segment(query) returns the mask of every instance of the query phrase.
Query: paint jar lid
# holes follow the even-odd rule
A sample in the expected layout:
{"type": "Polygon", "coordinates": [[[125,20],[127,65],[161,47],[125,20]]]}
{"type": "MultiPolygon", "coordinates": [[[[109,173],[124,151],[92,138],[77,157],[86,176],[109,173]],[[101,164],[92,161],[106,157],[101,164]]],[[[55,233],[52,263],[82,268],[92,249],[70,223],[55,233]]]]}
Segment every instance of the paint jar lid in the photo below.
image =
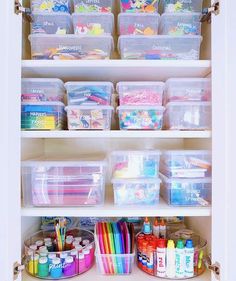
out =
{"type": "Polygon", "coordinates": [[[52,262],[54,265],[60,264],[61,263],[60,258],[57,257],[53,259],[52,262]]]}
{"type": "Polygon", "coordinates": [[[37,245],[33,244],[32,246],[31,244],[29,248],[33,250],[34,251],[38,250],[37,249],[37,245]]]}
{"type": "Polygon", "coordinates": [[[47,241],[46,243],[45,241],[45,246],[47,247],[51,247],[52,246],[52,242],[51,241],[47,241]]]}
{"type": "Polygon", "coordinates": [[[27,254],[28,256],[32,256],[34,253],[35,252],[31,249],[28,249],[27,254]]]}
{"type": "Polygon", "coordinates": [[[40,252],[40,257],[47,257],[48,255],[48,251],[42,251],[44,252],[40,252]]]}
{"type": "Polygon", "coordinates": [[[60,258],[65,258],[69,255],[67,253],[63,252],[60,253],[60,258]]]}
{"type": "Polygon", "coordinates": [[[71,250],[70,255],[75,256],[73,255],[77,255],[77,253],[78,253],[76,249],[72,249],[74,250],[71,250]]]}
{"type": "Polygon", "coordinates": [[[35,245],[38,247],[43,246],[43,244],[44,244],[42,240],[39,240],[35,242],[35,245]]]}
{"type": "Polygon", "coordinates": [[[49,238],[44,238],[44,242],[47,243],[47,242],[51,242],[51,238],[47,237],[49,238]]]}
{"type": "Polygon", "coordinates": [[[87,248],[83,250],[83,253],[86,255],[90,253],[90,252],[87,248]]]}
{"type": "Polygon", "coordinates": [[[69,237],[66,238],[66,243],[69,244],[71,244],[73,242],[73,238],[69,238],[71,237],[67,238],[69,237]]]}
{"type": "Polygon", "coordinates": [[[39,263],[42,264],[44,264],[48,262],[48,261],[47,257],[40,257],[39,259],[39,263]]]}
{"type": "Polygon", "coordinates": [[[39,248],[39,252],[43,252],[47,251],[47,247],[46,246],[42,246],[39,248]]]}
{"type": "Polygon", "coordinates": [[[84,253],[79,253],[79,259],[84,259],[84,253]]]}
{"type": "Polygon", "coordinates": [[[74,261],[72,256],[67,256],[65,260],[65,263],[72,263],[74,261]]]}
{"type": "Polygon", "coordinates": [[[73,241],[73,246],[77,246],[81,244],[80,243],[79,241],[73,241]]]}
{"type": "Polygon", "coordinates": [[[91,242],[87,239],[86,239],[82,241],[82,244],[85,245],[91,244],[89,243],[91,242]]]}
{"type": "Polygon", "coordinates": [[[78,251],[80,251],[84,248],[80,245],[76,245],[78,246],[75,246],[75,249],[78,251]]]}
{"type": "Polygon", "coordinates": [[[56,254],[54,253],[49,253],[48,256],[49,259],[52,259],[56,258],[56,254]]]}
{"type": "Polygon", "coordinates": [[[73,240],[74,239],[73,235],[68,235],[67,234],[66,239],[70,239],[73,240]]]}
{"type": "Polygon", "coordinates": [[[82,241],[82,237],[75,237],[74,239],[75,241],[80,243],[82,241]]]}

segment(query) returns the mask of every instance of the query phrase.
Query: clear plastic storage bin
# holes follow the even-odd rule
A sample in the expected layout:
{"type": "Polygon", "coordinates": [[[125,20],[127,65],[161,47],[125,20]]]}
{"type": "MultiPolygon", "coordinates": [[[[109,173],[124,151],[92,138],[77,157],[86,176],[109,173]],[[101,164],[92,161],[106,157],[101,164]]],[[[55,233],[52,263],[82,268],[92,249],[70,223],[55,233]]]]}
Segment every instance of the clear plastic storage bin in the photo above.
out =
{"type": "Polygon", "coordinates": [[[31,34],[56,34],[60,35],[69,34],[73,32],[72,24],[71,21],[71,17],[69,14],[61,13],[46,13],[48,14],[42,13],[34,13],[33,15],[32,13],[32,18],[33,22],[31,24],[31,34]]]}
{"type": "Polygon", "coordinates": [[[203,0],[162,0],[162,5],[165,13],[172,13],[181,12],[179,13],[188,12],[202,12],[202,4],[203,0]]]}
{"type": "Polygon", "coordinates": [[[165,129],[174,130],[211,130],[211,102],[171,102],[166,105],[165,117],[164,115],[165,126],[164,124],[165,129]]]}
{"type": "Polygon", "coordinates": [[[95,36],[106,34],[111,34],[113,33],[114,25],[114,15],[111,13],[74,13],[72,16],[74,31],[75,34],[84,35],[97,35],[95,36]]]}
{"type": "Polygon", "coordinates": [[[68,105],[110,105],[111,103],[111,99],[114,89],[113,84],[110,82],[98,82],[94,81],[86,82],[82,81],[84,82],[69,82],[65,83],[65,85],[67,92],[68,105]]]}
{"type": "Polygon", "coordinates": [[[200,36],[195,36],[191,35],[187,36],[175,36],[163,35],[145,36],[145,40],[143,36],[124,35],[119,37],[118,44],[119,51],[122,59],[129,59],[162,60],[198,60],[200,53],[200,48],[202,37],[200,36]]]}
{"type": "Polygon", "coordinates": [[[96,259],[96,263],[97,269],[100,274],[107,275],[124,275],[131,274],[134,266],[134,258],[135,254],[101,254],[95,253],[96,259]]]}
{"type": "Polygon", "coordinates": [[[118,31],[119,35],[157,35],[158,33],[158,28],[160,17],[160,15],[155,13],[156,14],[138,13],[120,13],[118,16],[118,31]]]}
{"type": "Polygon", "coordinates": [[[100,36],[90,36],[68,35],[52,35],[34,34],[29,36],[29,39],[31,43],[31,58],[35,60],[40,60],[44,59],[49,60],[86,60],[109,59],[113,48],[113,40],[112,36],[108,35],[100,36]]]}
{"type": "Polygon", "coordinates": [[[112,180],[114,196],[114,203],[118,205],[157,205],[159,202],[160,179],[154,179],[147,178],[143,179],[114,179],[112,180]]]}
{"type": "Polygon", "coordinates": [[[21,129],[24,130],[62,130],[65,124],[65,120],[64,104],[61,102],[41,102],[35,103],[23,102],[21,105],[21,129]]]}
{"type": "Polygon", "coordinates": [[[112,12],[113,0],[74,0],[74,9],[75,13],[95,12],[112,12]]]}
{"type": "Polygon", "coordinates": [[[111,154],[111,159],[112,173],[113,179],[121,179],[148,178],[158,178],[159,170],[160,150],[137,150],[135,151],[113,151],[111,154]]]}
{"type": "Polygon", "coordinates": [[[184,102],[188,101],[193,102],[199,101],[197,102],[206,101],[211,101],[211,79],[207,78],[171,78],[166,81],[166,85],[164,99],[164,103],[173,102],[184,102]]]}
{"type": "Polygon", "coordinates": [[[198,178],[207,177],[211,176],[211,155],[210,151],[202,150],[171,150],[162,152],[160,163],[160,172],[168,177],[183,178],[198,178]]]}
{"type": "Polygon", "coordinates": [[[121,130],[162,130],[163,120],[164,107],[160,106],[138,106],[132,105],[134,106],[120,106],[117,108],[119,119],[119,125],[121,130]]]}
{"type": "Polygon", "coordinates": [[[25,206],[93,206],[102,205],[104,202],[106,168],[106,161],[45,161],[41,159],[35,160],[22,162],[22,178],[23,200],[25,206]]]}
{"type": "Polygon", "coordinates": [[[175,178],[168,178],[160,173],[161,180],[162,182],[160,191],[163,198],[169,205],[180,206],[207,206],[211,205],[211,197],[212,189],[211,178],[189,178],[185,179],[175,178]]]}
{"type": "Polygon", "coordinates": [[[62,80],[55,78],[22,78],[21,83],[21,101],[24,102],[31,102],[52,101],[63,101],[64,96],[65,92],[64,84],[62,80]]]}
{"type": "Polygon", "coordinates": [[[120,0],[120,8],[121,12],[134,13],[139,13],[137,12],[144,13],[151,13],[158,12],[158,2],[160,1],[154,0],[141,0],[143,1],[137,0],[120,0]]]}
{"type": "Polygon", "coordinates": [[[200,21],[201,17],[201,13],[166,13],[161,16],[161,18],[159,28],[159,33],[165,35],[173,35],[177,36],[190,35],[201,35],[201,23],[200,21]]]}
{"type": "Polygon", "coordinates": [[[63,12],[70,13],[71,9],[71,0],[31,0],[31,10],[33,13],[38,12],[63,12]]]}
{"type": "Polygon", "coordinates": [[[165,84],[162,82],[157,82],[149,81],[147,82],[121,82],[117,83],[116,89],[119,94],[119,101],[121,106],[126,105],[157,105],[161,106],[162,104],[162,98],[165,84]]]}
{"type": "Polygon", "coordinates": [[[68,106],[66,107],[68,122],[68,129],[71,130],[109,130],[111,129],[111,125],[113,108],[112,106],[94,106],[90,105],[92,106],[68,106]]]}

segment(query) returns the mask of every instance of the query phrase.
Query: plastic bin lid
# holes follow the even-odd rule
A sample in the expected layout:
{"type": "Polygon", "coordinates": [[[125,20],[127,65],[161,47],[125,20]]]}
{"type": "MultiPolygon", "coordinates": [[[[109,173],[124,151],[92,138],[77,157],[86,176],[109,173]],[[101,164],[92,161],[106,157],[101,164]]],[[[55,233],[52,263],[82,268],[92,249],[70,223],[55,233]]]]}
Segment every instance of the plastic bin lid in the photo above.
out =
{"type": "Polygon", "coordinates": [[[87,110],[107,110],[112,111],[115,109],[111,106],[95,105],[70,105],[68,106],[65,107],[66,112],[69,109],[80,109],[84,110],[82,109],[87,110]]]}
{"type": "Polygon", "coordinates": [[[111,155],[114,156],[122,154],[127,154],[125,155],[132,154],[136,154],[140,155],[144,154],[151,155],[160,155],[161,153],[161,151],[159,150],[116,150],[118,151],[113,151],[112,150],[111,155]]]}
{"type": "Polygon", "coordinates": [[[88,12],[84,13],[74,13],[72,14],[72,18],[76,18],[87,17],[91,16],[92,17],[102,18],[106,18],[106,22],[107,21],[109,17],[112,22],[112,30],[114,27],[114,14],[109,12],[104,13],[90,12],[86,13],[88,12]]]}
{"type": "Polygon", "coordinates": [[[129,18],[136,17],[147,17],[160,18],[160,14],[158,13],[133,13],[121,12],[123,13],[119,13],[118,16],[118,24],[120,19],[120,18],[125,17],[129,18]]]}
{"type": "Polygon", "coordinates": [[[207,150],[163,150],[162,153],[162,155],[190,155],[188,154],[195,155],[201,155],[199,154],[207,155],[211,155],[211,151],[207,150]]]}
{"type": "MultiPolygon", "coordinates": [[[[199,16],[199,19],[202,14],[199,12],[185,12],[181,13],[183,12],[179,13],[173,12],[171,13],[164,13],[161,15],[161,19],[165,18],[165,17],[169,18],[172,17],[170,18],[175,17],[184,17],[189,18],[187,17],[192,18],[194,16],[199,16]]],[[[200,20],[199,22],[201,23],[200,20]]]]}
{"type": "Polygon", "coordinates": [[[132,179],[134,178],[128,179],[119,179],[113,178],[111,181],[112,184],[116,184],[123,183],[127,184],[132,183],[130,184],[143,183],[155,183],[153,184],[157,183],[157,184],[161,182],[161,179],[159,178],[144,178],[132,179]]]}
{"type": "Polygon", "coordinates": [[[147,105],[127,105],[123,106],[124,105],[117,107],[117,111],[122,110],[158,110],[164,112],[165,108],[163,106],[147,105]]]}
{"type": "Polygon", "coordinates": [[[193,105],[198,106],[211,106],[211,102],[199,101],[194,101],[192,102],[169,102],[165,105],[166,109],[171,106],[193,106],[191,105],[195,106],[193,105]]]}
{"type": "Polygon", "coordinates": [[[112,82],[106,81],[102,82],[98,81],[69,81],[64,84],[64,85],[67,91],[69,89],[67,88],[71,86],[75,86],[77,85],[82,87],[83,86],[108,86],[112,88],[112,90],[114,90],[114,86],[112,82]]]}
{"type": "Polygon", "coordinates": [[[203,178],[205,177],[201,178],[178,178],[170,177],[172,178],[167,177],[164,175],[160,173],[159,172],[160,177],[163,182],[169,183],[171,184],[173,182],[182,184],[185,183],[189,184],[198,183],[211,183],[212,181],[213,180],[209,177],[203,178]]]}
{"type": "MultiPolygon", "coordinates": [[[[197,82],[204,82],[208,83],[211,82],[211,78],[170,78],[166,80],[166,86],[169,86],[170,83],[178,83],[178,82],[182,84],[184,82],[190,82],[188,83],[197,82]]],[[[183,87],[185,86],[183,85],[182,85],[183,87]]]]}
{"type": "Polygon", "coordinates": [[[63,106],[65,106],[64,103],[63,103],[59,101],[51,101],[53,102],[49,101],[44,101],[46,102],[22,102],[21,105],[30,105],[37,106],[39,105],[46,106],[50,105],[48,106],[52,105],[65,107],[63,106]]]}
{"type": "Polygon", "coordinates": [[[52,17],[59,17],[57,18],[63,17],[67,17],[70,21],[71,17],[70,14],[63,12],[58,12],[54,13],[47,11],[43,12],[32,12],[32,16],[34,17],[35,16],[52,17]]]}
{"type": "Polygon", "coordinates": [[[49,83],[53,83],[57,84],[52,87],[58,86],[61,90],[65,91],[65,89],[63,81],[57,78],[22,78],[21,81],[23,83],[41,83],[43,85],[49,83]]]}
{"type": "Polygon", "coordinates": [[[132,86],[143,87],[141,86],[148,87],[159,86],[164,88],[165,84],[164,82],[158,81],[121,81],[116,84],[116,90],[119,91],[119,87],[126,86],[132,86]]]}

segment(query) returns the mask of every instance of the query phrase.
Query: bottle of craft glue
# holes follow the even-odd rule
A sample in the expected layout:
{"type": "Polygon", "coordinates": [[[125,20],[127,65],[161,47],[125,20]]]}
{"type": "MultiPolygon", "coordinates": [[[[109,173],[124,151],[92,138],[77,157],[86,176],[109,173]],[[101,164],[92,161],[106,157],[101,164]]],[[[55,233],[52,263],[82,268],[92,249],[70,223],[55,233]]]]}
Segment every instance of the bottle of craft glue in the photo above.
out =
{"type": "Polygon", "coordinates": [[[158,222],[158,219],[156,218],[153,225],[153,235],[158,238],[159,238],[160,228],[160,226],[158,222]]]}
{"type": "Polygon", "coordinates": [[[185,251],[185,276],[188,277],[193,277],[194,275],[194,252],[193,241],[191,239],[187,239],[189,240],[186,240],[185,251]]]}
{"type": "Polygon", "coordinates": [[[158,239],[157,242],[156,254],[157,256],[157,276],[160,277],[165,277],[166,275],[166,259],[165,261],[166,255],[166,240],[164,239],[158,239]]]}
{"type": "Polygon", "coordinates": [[[151,224],[147,217],[146,217],[143,224],[143,233],[146,234],[151,234],[151,224]]]}
{"type": "Polygon", "coordinates": [[[175,245],[173,240],[168,240],[167,247],[167,261],[166,276],[169,278],[174,278],[175,276],[175,245]]]}
{"type": "Polygon", "coordinates": [[[166,224],[164,220],[165,219],[162,219],[160,225],[160,233],[159,234],[160,238],[165,239],[166,237],[166,224]]]}
{"type": "Polygon", "coordinates": [[[183,278],[185,275],[185,249],[183,240],[179,239],[177,242],[176,248],[175,251],[175,272],[176,270],[175,274],[177,278],[183,278]]]}

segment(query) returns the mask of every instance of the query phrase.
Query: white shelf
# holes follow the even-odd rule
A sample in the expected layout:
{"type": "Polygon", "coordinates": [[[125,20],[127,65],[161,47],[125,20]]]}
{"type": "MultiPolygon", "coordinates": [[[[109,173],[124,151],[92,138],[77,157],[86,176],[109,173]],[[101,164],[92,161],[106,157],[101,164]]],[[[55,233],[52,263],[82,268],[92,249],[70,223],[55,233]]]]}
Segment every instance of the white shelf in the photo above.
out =
{"type": "Polygon", "coordinates": [[[211,131],[153,131],[123,131],[119,130],[103,131],[63,131],[21,131],[21,138],[168,138],[172,139],[179,138],[211,138],[211,131]]]}
{"type": "MultiPolygon", "coordinates": [[[[76,281],[80,280],[81,281],[92,281],[90,280],[102,281],[106,280],[119,281],[125,280],[132,281],[142,281],[147,280],[166,281],[167,279],[158,278],[147,274],[135,266],[132,272],[132,273],[133,274],[121,276],[123,275],[110,276],[106,276],[98,274],[96,270],[96,266],[95,265],[92,269],[85,273],[79,276],[64,280],[76,281]]],[[[190,280],[197,281],[209,281],[211,280],[211,276],[210,271],[206,270],[203,274],[198,277],[192,279],[190,280]]],[[[34,281],[39,280],[39,279],[32,277],[25,272],[24,271],[22,281],[34,281]]]]}
{"type": "Polygon", "coordinates": [[[211,71],[211,60],[174,60],[176,61],[168,60],[164,61],[158,60],[154,61],[142,60],[88,60],[66,61],[40,60],[22,60],[22,77],[55,77],[60,78],[66,81],[71,80],[99,80],[104,81],[106,80],[116,82],[121,81],[134,80],[165,80],[171,77],[206,77],[211,71]],[[127,73],[129,74],[127,78],[127,73]]]}

